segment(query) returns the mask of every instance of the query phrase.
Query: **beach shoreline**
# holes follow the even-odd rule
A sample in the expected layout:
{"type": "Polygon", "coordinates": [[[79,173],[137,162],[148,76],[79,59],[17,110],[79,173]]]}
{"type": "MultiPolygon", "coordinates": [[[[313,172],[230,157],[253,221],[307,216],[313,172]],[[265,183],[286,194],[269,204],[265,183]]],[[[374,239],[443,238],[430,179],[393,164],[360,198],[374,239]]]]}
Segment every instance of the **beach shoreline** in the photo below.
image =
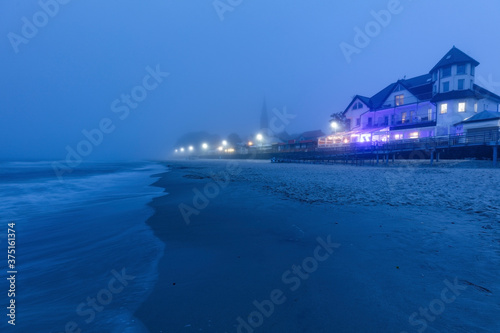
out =
{"type": "MultiPolygon", "coordinates": [[[[400,192],[424,185],[413,182],[412,186],[403,186],[401,179],[411,181],[408,169],[384,177],[383,181],[374,180],[379,198],[363,192],[363,178],[388,172],[374,167],[295,165],[273,165],[264,161],[178,161],[168,162],[170,169],[154,185],[164,188],[168,195],[156,198],[150,203],[156,212],[147,222],[157,237],[165,243],[165,253],[160,262],[158,284],[135,314],[152,332],[282,332],[344,332],[361,331],[384,332],[415,331],[424,324],[410,325],[409,317],[422,306],[436,299],[448,280],[470,286],[432,322],[427,319],[426,324],[436,329],[452,331],[459,328],[487,332],[498,328],[493,314],[500,309],[486,289],[494,295],[500,288],[494,277],[498,272],[499,252],[497,212],[486,192],[484,207],[466,207],[460,202],[455,204],[438,189],[421,200],[408,195],[397,197],[400,192]],[[323,261],[312,261],[319,239],[340,245],[323,261]],[[305,263],[310,272],[305,279],[292,269],[305,263]],[[274,299],[272,313],[266,303],[274,299]],[[339,184],[348,182],[346,186],[338,190],[339,184]],[[178,205],[185,205],[183,215],[178,205]],[[442,203],[430,204],[438,198],[442,203]]],[[[431,177],[452,178],[470,173],[466,167],[432,168],[417,167],[410,170],[414,178],[431,177]]],[[[497,170],[485,168],[481,172],[490,175],[497,170]]],[[[456,185],[452,180],[449,186],[452,191],[456,185]]]]}

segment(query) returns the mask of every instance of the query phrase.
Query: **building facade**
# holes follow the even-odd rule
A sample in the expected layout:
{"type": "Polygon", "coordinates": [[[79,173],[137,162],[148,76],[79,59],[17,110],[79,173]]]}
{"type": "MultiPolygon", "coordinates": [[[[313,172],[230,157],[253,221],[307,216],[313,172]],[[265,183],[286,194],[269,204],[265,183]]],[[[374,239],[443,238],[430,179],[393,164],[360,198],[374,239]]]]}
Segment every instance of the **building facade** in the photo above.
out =
{"type": "Polygon", "coordinates": [[[426,74],[412,78],[399,80],[389,85],[371,97],[356,95],[341,115],[345,120],[345,125],[343,130],[329,136],[321,138],[318,143],[320,148],[343,143],[362,142],[384,142],[396,140],[415,139],[440,136],[455,135],[460,135],[462,127],[457,124],[483,111],[500,112],[500,97],[475,83],[475,72],[479,62],[458,49],[454,47],[426,74]]]}

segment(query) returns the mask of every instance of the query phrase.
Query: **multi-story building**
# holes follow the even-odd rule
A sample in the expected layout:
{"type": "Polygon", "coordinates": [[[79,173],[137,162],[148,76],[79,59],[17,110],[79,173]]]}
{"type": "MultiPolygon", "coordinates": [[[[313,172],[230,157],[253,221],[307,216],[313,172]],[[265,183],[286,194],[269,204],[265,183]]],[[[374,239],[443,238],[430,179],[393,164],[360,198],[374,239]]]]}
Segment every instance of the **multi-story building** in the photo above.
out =
{"type": "MultiPolygon", "coordinates": [[[[335,143],[388,141],[460,134],[461,126],[456,126],[464,120],[484,111],[499,112],[500,97],[475,83],[475,68],[479,65],[477,61],[455,47],[454,47],[426,74],[408,79],[402,79],[390,84],[372,97],[356,95],[340,116],[345,119],[345,125],[343,130],[319,140],[319,146],[327,146],[335,143]]],[[[338,114],[331,117],[338,118],[338,114]]]]}

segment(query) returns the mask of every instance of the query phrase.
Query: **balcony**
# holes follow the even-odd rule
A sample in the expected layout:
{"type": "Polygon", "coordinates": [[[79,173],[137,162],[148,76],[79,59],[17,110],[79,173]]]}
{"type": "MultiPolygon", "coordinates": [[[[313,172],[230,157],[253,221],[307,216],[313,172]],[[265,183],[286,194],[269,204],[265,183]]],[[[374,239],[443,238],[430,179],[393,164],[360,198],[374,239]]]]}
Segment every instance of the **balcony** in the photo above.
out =
{"type": "Polygon", "coordinates": [[[390,127],[390,131],[391,130],[410,128],[415,128],[420,127],[435,126],[437,121],[433,120],[429,120],[428,117],[417,117],[413,119],[402,119],[398,121],[390,127]]]}

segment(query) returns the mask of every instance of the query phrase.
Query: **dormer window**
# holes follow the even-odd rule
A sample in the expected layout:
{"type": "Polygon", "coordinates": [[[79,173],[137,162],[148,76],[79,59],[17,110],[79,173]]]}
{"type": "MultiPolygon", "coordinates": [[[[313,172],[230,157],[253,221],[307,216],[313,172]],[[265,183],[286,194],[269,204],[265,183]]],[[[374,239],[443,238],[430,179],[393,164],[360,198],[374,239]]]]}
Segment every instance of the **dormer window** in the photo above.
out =
{"type": "Polygon", "coordinates": [[[442,68],[441,73],[441,78],[445,78],[451,76],[451,66],[446,67],[442,68]]]}
{"type": "Polygon", "coordinates": [[[402,94],[400,95],[395,96],[395,105],[398,106],[403,105],[404,103],[404,95],[402,94]]]}
{"type": "Polygon", "coordinates": [[[457,75],[467,74],[466,73],[466,64],[461,64],[457,65],[457,75]]]}

